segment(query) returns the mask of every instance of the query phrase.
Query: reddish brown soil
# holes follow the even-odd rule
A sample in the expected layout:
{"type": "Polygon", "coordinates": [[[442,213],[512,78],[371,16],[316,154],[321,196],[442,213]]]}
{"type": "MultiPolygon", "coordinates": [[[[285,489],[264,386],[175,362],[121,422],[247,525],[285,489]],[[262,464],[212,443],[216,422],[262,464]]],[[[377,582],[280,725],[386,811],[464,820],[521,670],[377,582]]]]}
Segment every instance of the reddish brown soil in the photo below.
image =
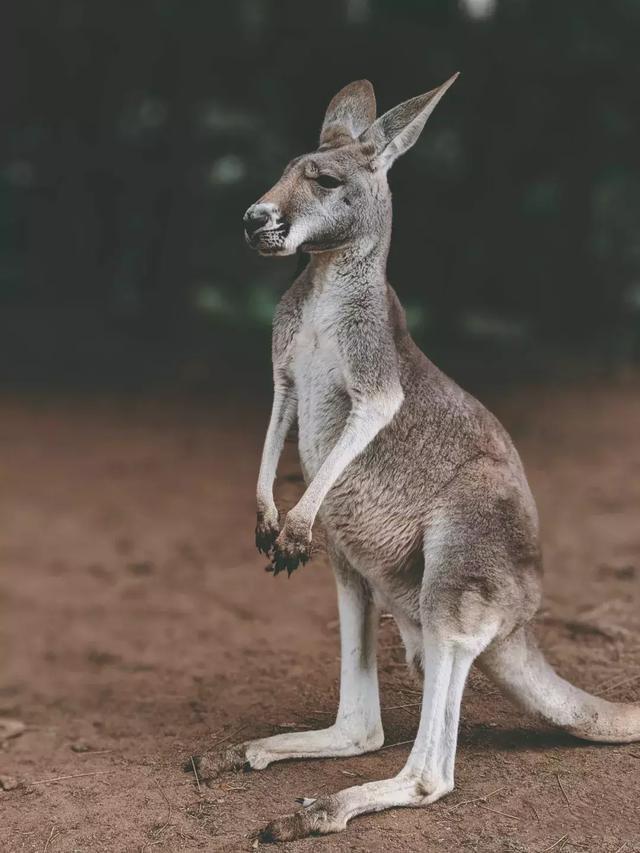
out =
{"type": "MultiPolygon", "coordinates": [[[[5,398],[0,405],[1,488],[0,577],[1,634],[0,715],[21,718],[29,729],[0,750],[0,772],[24,783],[0,794],[0,851],[4,852],[251,851],[251,834],[273,816],[295,809],[294,799],[393,774],[405,759],[416,727],[419,694],[403,666],[397,634],[389,621],[383,622],[380,675],[388,749],[362,758],[281,763],[259,773],[234,773],[202,792],[180,768],[185,757],[212,744],[327,723],[336,707],[337,623],[331,574],[321,554],[290,579],[267,575],[253,545],[254,483],[267,408],[226,402],[222,406],[109,398],[56,400],[5,398]]],[[[546,605],[537,630],[552,661],[581,686],[619,700],[640,700],[640,385],[636,379],[619,386],[530,391],[498,400],[496,407],[520,446],[541,511],[546,559],[546,605]]],[[[531,724],[475,673],[465,693],[455,793],[426,810],[397,810],[356,819],[343,834],[298,842],[288,848],[297,851],[588,851],[592,853],[640,850],[640,746],[587,745],[531,724]]],[[[299,489],[291,447],[280,492],[289,506],[299,489]]]]}

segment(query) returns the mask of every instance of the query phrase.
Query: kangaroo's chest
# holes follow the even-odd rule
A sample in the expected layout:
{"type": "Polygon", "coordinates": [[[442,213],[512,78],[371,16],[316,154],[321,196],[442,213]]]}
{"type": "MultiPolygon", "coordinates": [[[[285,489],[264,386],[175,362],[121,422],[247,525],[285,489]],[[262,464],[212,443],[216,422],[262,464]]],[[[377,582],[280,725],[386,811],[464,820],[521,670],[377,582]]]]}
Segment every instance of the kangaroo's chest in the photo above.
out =
{"type": "Polygon", "coordinates": [[[299,451],[306,475],[313,476],[342,431],[351,406],[347,388],[346,368],[339,350],[337,334],[339,316],[335,306],[327,299],[318,296],[310,299],[304,307],[300,325],[295,338],[291,368],[297,392],[298,410],[299,451]]]}

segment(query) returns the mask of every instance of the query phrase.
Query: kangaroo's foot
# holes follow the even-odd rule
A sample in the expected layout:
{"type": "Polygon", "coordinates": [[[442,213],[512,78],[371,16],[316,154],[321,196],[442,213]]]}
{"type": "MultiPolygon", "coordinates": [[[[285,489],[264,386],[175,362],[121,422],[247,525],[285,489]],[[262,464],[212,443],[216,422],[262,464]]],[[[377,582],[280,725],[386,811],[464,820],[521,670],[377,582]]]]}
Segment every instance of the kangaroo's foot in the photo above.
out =
{"type": "Polygon", "coordinates": [[[191,771],[195,768],[199,781],[206,783],[212,781],[224,772],[243,768],[261,770],[276,761],[299,758],[346,757],[377,750],[382,746],[384,736],[381,728],[365,736],[355,736],[338,723],[322,730],[281,734],[232,746],[222,750],[213,750],[200,756],[189,759],[185,764],[185,771],[191,771]]]}
{"type": "Polygon", "coordinates": [[[313,800],[303,800],[304,807],[296,813],[271,821],[258,835],[262,842],[290,841],[318,834],[328,834],[344,830],[349,820],[357,815],[393,807],[420,807],[434,802],[453,789],[453,782],[441,778],[426,784],[417,775],[402,773],[393,778],[344,789],[336,794],[313,800]]]}

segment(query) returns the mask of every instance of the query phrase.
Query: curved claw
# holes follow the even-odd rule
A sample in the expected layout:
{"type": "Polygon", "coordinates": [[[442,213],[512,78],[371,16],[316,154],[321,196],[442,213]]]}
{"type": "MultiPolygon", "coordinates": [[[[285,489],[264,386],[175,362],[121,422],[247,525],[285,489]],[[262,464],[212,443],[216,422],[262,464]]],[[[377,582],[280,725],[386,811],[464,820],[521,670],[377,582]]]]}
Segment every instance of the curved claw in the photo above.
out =
{"type": "Polygon", "coordinates": [[[293,543],[287,542],[281,543],[279,538],[275,543],[270,555],[274,577],[286,569],[289,577],[300,565],[304,565],[309,561],[311,554],[310,543],[301,544],[294,542],[293,543]]]}

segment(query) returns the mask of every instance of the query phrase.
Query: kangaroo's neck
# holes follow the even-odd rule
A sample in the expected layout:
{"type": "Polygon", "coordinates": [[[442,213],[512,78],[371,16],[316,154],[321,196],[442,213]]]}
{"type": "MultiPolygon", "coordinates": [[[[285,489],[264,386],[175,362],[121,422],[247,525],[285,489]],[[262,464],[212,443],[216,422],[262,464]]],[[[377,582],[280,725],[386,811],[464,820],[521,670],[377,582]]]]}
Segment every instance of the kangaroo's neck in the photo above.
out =
{"type": "Polygon", "coordinates": [[[322,290],[336,288],[343,292],[360,290],[375,291],[385,294],[387,286],[386,268],[389,249],[391,228],[389,216],[388,225],[382,232],[339,249],[327,251],[312,255],[308,270],[314,289],[322,290]]]}

